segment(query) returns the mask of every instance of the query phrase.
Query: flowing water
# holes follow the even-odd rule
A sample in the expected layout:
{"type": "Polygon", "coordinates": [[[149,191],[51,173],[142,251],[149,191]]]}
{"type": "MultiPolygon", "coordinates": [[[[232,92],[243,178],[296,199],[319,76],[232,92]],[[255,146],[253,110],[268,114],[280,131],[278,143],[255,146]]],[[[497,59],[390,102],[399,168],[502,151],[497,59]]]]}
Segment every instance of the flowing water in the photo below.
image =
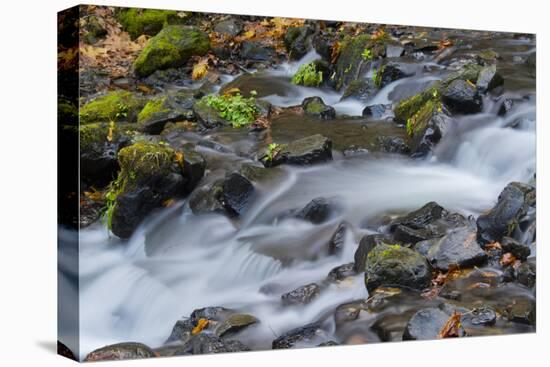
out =
{"type": "MultiPolygon", "coordinates": [[[[272,340],[286,331],[316,321],[322,321],[329,340],[346,339],[345,331],[337,331],[330,313],[341,303],[368,297],[361,274],[345,282],[331,283],[314,302],[302,307],[281,307],[280,295],[308,283],[321,282],[333,267],[352,262],[359,237],[376,228],[381,216],[415,209],[430,201],[436,201],[449,210],[475,216],[491,207],[502,189],[511,181],[531,182],[535,171],[535,117],[534,84],[523,77],[513,78],[505,74],[507,95],[522,97],[529,94],[507,117],[498,117],[499,102],[486,97],[483,113],[459,118],[431,156],[421,160],[381,153],[344,159],[335,151],[335,160],[329,164],[305,168],[287,167],[278,168],[276,178],[257,183],[254,200],[245,215],[237,221],[215,214],[196,216],[192,214],[185,200],[149,218],[126,244],[112,238],[100,223],[84,230],[80,233],[80,320],[81,356],[100,346],[123,341],[139,341],[154,347],[161,346],[168,337],[175,322],[198,308],[209,306],[224,306],[255,315],[262,322],[251,331],[246,330],[240,339],[254,349],[270,349],[272,340]],[[314,197],[333,197],[338,203],[339,213],[328,222],[317,225],[280,215],[290,210],[302,207],[314,197]],[[353,227],[347,234],[343,251],[339,255],[327,256],[326,242],[343,219],[353,227]]],[[[263,73],[266,85],[272,79],[283,85],[284,94],[267,94],[263,98],[278,106],[298,105],[305,97],[317,95],[336,108],[338,114],[359,116],[366,103],[353,100],[340,102],[341,93],[292,85],[289,80],[299,64],[317,58],[313,52],[297,63],[287,64],[263,73]]],[[[274,122],[270,138],[282,142],[321,131],[333,139],[335,149],[360,142],[365,120],[343,116],[339,122],[306,121],[304,126],[286,121],[282,116],[280,127],[274,122]]],[[[431,62],[418,63],[416,75],[392,83],[381,90],[370,103],[390,103],[422,85],[441,78],[442,72],[423,72],[431,62]]],[[[252,138],[245,133],[222,133],[219,138],[231,151],[252,150],[252,138]]],[[[246,155],[229,153],[221,154],[205,149],[202,153],[218,158],[220,166],[228,162],[253,163],[246,155]]],[[[494,41],[507,50],[504,61],[531,50],[520,42],[521,48],[514,53],[509,40],[494,41]]],[[[396,128],[392,121],[379,121],[372,125],[389,132],[396,128]]],[[[502,61],[502,69],[512,74],[516,69],[502,61]]]]}

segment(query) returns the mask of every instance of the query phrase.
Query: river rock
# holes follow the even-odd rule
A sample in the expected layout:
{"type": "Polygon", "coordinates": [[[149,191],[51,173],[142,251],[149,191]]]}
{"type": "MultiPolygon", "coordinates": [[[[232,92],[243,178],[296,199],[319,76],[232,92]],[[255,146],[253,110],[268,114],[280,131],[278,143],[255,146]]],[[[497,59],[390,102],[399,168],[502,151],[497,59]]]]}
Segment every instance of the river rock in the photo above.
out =
{"type": "Polygon", "coordinates": [[[214,331],[214,334],[219,337],[222,337],[226,334],[233,334],[255,323],[260,321],[253,316],[245,314],[233,314],[226,319],[218,325],[214,331]]]}
{"type": "Polygon", "coordinates": [[[208,35],[197,28],[177,25],[170,25],[165,27],[155,36],[150,40],[136,59],[133,65],[135,72],[138,77],[145,77],[151,74],[157,70],[178,67],[183,65],[188,61],[191,56],[201,56],[207,53],[210,48],[210,41],[208,35]]]}
{"type": "Polygon", "coordinates": [[[534,299],[522,298],[514,298],[506,307],[504,311],[504,316],[510,321],[530,325],[535,325],[536,321],[536,303],[534,299]]]}
{"type": "Polygon", "coordinates": [[[228,35],[232,37],[234,37],[241,33],[243,28],[241,22],[237,19],[232,18],[218,22],[215,26],[214,29],[215,32],[228,35]]]}
{"type": "Polygon", "coordinates": [[[510,113],[510,112],[514,107],[515,103],[519,100],[517,100],[513,98],[509,98],[505,97],[507,98],[503,98],[497,113],[500,116],[504,116],[510,113]]]}
{"type": "Polygon", "coordinates": [[[431,201],[420,208],[405,215],[394,219],[390,225],[390,230],[395,230],[399,225],[415,229],[422,229],[431,223],[444,217],[448,213],[445,209],[435,202],[431,201]]]}
{"type": "Polygon", "coordinates": [[[314,283],[302,286],[290,292],[283,294],[281,297],[283,305],[302,305],[307,304],[319,296],[320,291],[320,287],[314,283]]]}
{"type": "Polygon", "coordinates": [[[497,72],[496,65],[492,64],[494,65],[487,66],[482,69],[479,74],[476,84],[477,89],[482,93],[493,90],[498,87],[503,85],[504,81],[503,77],[497,72]]]}
{"type": "Polygon", "coordinates": [[[239,341],[235,340],[225,340],[211,334],[199,333],[193,337],[175,352],[174,355],[196,355],[216,353],[224,353],[248,351],[251,349],[239,341]]]}
{"type": "Polygon", "coordinates": [[[272,343],[272,349],[286,349],[296,347],[309,346],[316,345],[325,338],[324,332],[319,323],[312,323],[289,331],[275,339],[272,343]]]}
{"type": "Polygon", "coordinates": [[[401,44],[395,43],[387,43],[386,45],[386,49],[385,53],[387,58],[397,58],[402,56],[404,52],[404,48],[401,44]]]}
{"type": "Polygon", "coordinates": [[[203,97],[193,105],[193,111],[196,117],[198,123],[205,129],[210,129],[222,126],[230,125],[230,122],[220,116],[217,110],[207,104],[207,97],[203,97]]]}
{"type": "Polygon", "coordinates": [[[166,342],[167,343],[171,343],[175,341],[186,341],[191,337],[191,333],[194,327],[196,326],[191,318],[185,318],[187,319],[178,320],[174,326],[171,333],[166,342]]]}
{"type": "Polygon", "coordinates": [[[376,234],[370,234],[362,237],[356,250],[354,256],[354,267],[355,271],[359,273],[364,271],[366,265],[367,257],[370,252],[375,246],[386,243],[390,243],[390,239],[386,238],[384,235],[376,234]]]}
{"type": "Polygon", "coordinates": [[[241,45],[240,57],[244,60],[255,62],[268,62],[272,60],[276,56],[276,52],[274,48],[270,46],[265,45],[258,41],[244,41],[241,45]]]}
{"type": "Polygon", "coordinates": [[[318,134],[296,140],[284,146],[276,157],[269,161],[265,160],[263,162],[266,167],[270,167],[279,165],[285,163],[293,165],[308,165],[327,162],[332,160],[332,143],[330,139],[318,134]]]}
{"type": "Polygon", "coordinates": [[[414,132],[409,143],[411,151],[411,156],[414,158],[422,157],[427,155],[432,151],[436,144],[440,141],[447,131],[452,122],[452,120],[446,113],[436,112],[429,117],[425,124],[414,132]]]}
{"type": "Polygon", "coordinates": [[[396,136],[379,136],[376,138],[376,142],[381,152],[396,154],[410,154],[410,149],[408,145],[404,139],[400,137],[396,136]]]}
{"type": "Polygon", "coordinates": [[[514,231],[519,225],[523,217],[531,206],[535,205],[535,189],[528,185],[516,182],[512,182],[506,186],[499,196],[496,205],[486,213],[480,215],[477,220],[478,231],[479,239],[484,243],[488,243],[497,241],[500,242],[504,236],[506,236],[514,238],[514,231]]]}
{"type": "Polygon", "coordinates": [[[356,275],[357,273],[355,270],[355,263],[348,263],[336,267],[331,270],[328,274],[327,276],[327,280],[332,282],[337,281],[341,281],[349,277],[356,275]]]}
{"type": "Polygon", "coordinates": [[[95,350],[88,354],[85,359],[86,362],[109,361],[114,360],[138,359],[156,357],[152,349],[145,345],[140,343],[126,342],[128,343],[122,343],[106,346],[95,350]]]}
{"type": "Polygon", "coordinates": [[[530,259],[521,263],[519,267],[515,271],[515,275],[517,282],[529,288],[534,288],[536,284],[536,261],[530,259]]]}
{"type": "Polygon", "coordinates": [[[320,197],[312,200],[294,216],[298,217],[297,218],[305,220],[310,222],[314,224],[319,224],[329,220],[335,208],[335,203],[332,201],[322,197],[320,197]]]}
{"type": "Polygon", "coordinates": [[[284,43],[286,48],[289,55],[289,59],[293,60],[297,60],[301,58],[308,52],[310,40],[310,35],[314,32],[311,26],[306,24],[306,25],[295,27],[288,27],[284,36],[284,43]]]}
{"type": "MultiPolygon", "coordinates": [[[[439,334],[451,316],[448,314],[437,308],[427,308],[418,311],[412,316],[407,325],[403,334],[403,340],[429,340],[438,339],[439,334]]],[[[461,325],[459,331],[459,336],[465,336],[465,332],[461,325]]]]}
{"type": "Polygon", "coordinates": [[[302,107],[305,114],[322,120],[334,119],[336,115],[335,109],[332,107],[325,104],[321,97],[311,97],[305,98],[302,102],[302,107]]]}
{"type": "Polygon", "coordinates": [[[375,95],[378,90],[373,80],[374,79],[358,79],[349,82],[342,95],[341,100],[345,100],[351,98],[355,98],[363,102],[367,102],[375,95]]]}
{"type": "Polygon", "coordinates": [[[496,323],[497,317],[495,310],[491,308],[487,307],[477,308],[468,313],[463,314],[461,322],[466,325],[480,326],[491,326],[496,323]]]}
{"type": "Polygon", "coordinates": [[[462,79],[459,79],[452,81],[442,94],[442,101],[452,113],[467,114],[477,113],[481,111],[482,107],[482,100],[475,86],[462,79]]]}
{"type": "Polygon", "coordinates": [[[408,248],[397,245],[378,244],[368,253],[365,269],[365,282],[367,290],[370,292],[380,286],[399,287],[410,288],[420,290],[427,288],[431,283],[431,267],[425,258],[417,252],[408,248]]]}
{"type": "Polygon", "coordinates": [[[363,109],[362,114],[362,116],[371,117],[375,119],[380,119],[386,114],[387,106],[382,104],[376,104],[378,105],[373,105],[367,106],[363,109]]]}
{"type": "Polygon", "coordinates": [[[188,188],[189,179],[184,170],[183,153],[165,145],[141,141],[120,150],[118,157],[121,170],[117,180],[112,209],[108,219],[112,232],[122,238],[128,238],[147,215],[153,210],[161,207],[165,201],[174,198],[182,197],[189,193],[188,188]]]}
{"type": "Polygon", "coordinates": [[[333,255],[341,253],[344,246],[345,241],[345,237],[349,226],[349,224],[345,222],[341,222],[336,229],[331,238],[328,245],[328,251],[329,255],[333,255]]]}
{"type": "Polygon", "coordinates": [[[465,268],[483,264],[487,259],[487,255],[481,248],[477,240],[477,234],[475,229],[468,227],[453,229],[444,236],[438,239],[432,240],[432,245],[429,249],[426,255],[433,267],[443,271],[447,271],[453,268],[465,268]]]}
{"type": "Polygon", "coordinates": [[[364,300],[358,300],[354,301],[345,303],[338,306],[337,307],[334,313],[334,318],[337,326],[347,322],[357,320],[359,316],[362,311],[368,311],[368,303],[364,300]]]}
{"type": "Polygon", "coordinates": [[[188,120],[195,120],[195,115],[193,109],[195,102],[193,91],[180,91],[175,93],[156,97],[150,100],[138,115],[138,123],[142,131],[149,134],[160,134],[168,122],[188,120]]]}
{"type": "Polygon", "coordinates": [[[503,253],[512,253],[518,260],[524,261],[528,258],[531,253],[529,246],[514,239],[506,236],[504,236],[501,241],[501,245],[503,253]]]}
{"type": "Polygon", "coordinates": [[[396,62],[391,61],[381,66],[378,72],[379,74],[376,79],[379,88],[382,88],[387,85],[394,81],[413,75],[414,73],[410,66],[407,64],[396,62]]]}

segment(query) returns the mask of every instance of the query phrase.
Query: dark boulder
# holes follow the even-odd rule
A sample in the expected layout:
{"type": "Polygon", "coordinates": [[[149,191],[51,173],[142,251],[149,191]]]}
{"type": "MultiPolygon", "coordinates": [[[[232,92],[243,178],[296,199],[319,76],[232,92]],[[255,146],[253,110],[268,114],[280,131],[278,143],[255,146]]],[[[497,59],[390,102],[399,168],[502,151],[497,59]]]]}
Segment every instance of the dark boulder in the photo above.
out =
{"type": "Polygon", "coordinates": [[[468,313],[465,313],[462,317],[461,322],[466,325],[481,326],[493,326],[496,322],[497,316],[495,311],[491,308],[487,307],[477,308],[468,313]]]}
{"type": "Polygon", "coordinates": [[[391,224],[392,229],[400,225],[401,225],[415,229],[422,229],[427,225],[435,221],[444,217],[448,213],[445,209],[435,202],[429,202],[420,208],[405,215],[397,218],[392,221],[391,224]]]}
{"type": "Polygon", "coordinates": [[[366,102],[370,100],[375,95],[378,90],[373,80],[374,79],[358,79],[349,82],[344,91],[342,95],[341,100],[345,100],[351,98],[355,98],[361,101],[366,102]]]}
{"type": "Polygon", "coordinates": [[[208,97],[204,97],[196,102],[193,107],[193,111],[196,117],[197,121],[203,128],[208,129],[216,128],[217,127],[230,125],[230,122],[225,119],[221,117],[216,109],[208,105],[207,98],[208,97]]]}
{"type": "Polygon", "coordinates": [[[265,159],[261,162],[267,167],[276,166],[285,163],[295,165],[308,165],[327,162],[332,160],[332,143],[330,139],[318,134],[296,140],[284,146],[276,157],[270,160],[265,159]]]}
{"type": "Polygon", "coordinates": [[[270,46],[265,45],[258,41],[244,41],[241,45],[240,57],[244,60],[255,62],[268,62],[272,60],[276,56],[276,52],[274,48],[270,46]]]}
{"type": "Polygon", "coordinates": [[[218,22],[215,26],[214,29],[215,32],[228,35],[232,37],[234,37],[241,33],[241,32],[243,28],[242,23],[237,19],[232,18],[218,22]]]}
{"type": "MultiPolygon", "coordinates": [[[[427,308],[418,311],[412,316],[407,325],[403,334],[403,340],[429,340],[438,339],[441,331],[444,327],[451,316],[438,308],[427,308]]],[[[465,336],[465,332],[461,325],[458,327],[459,336],[465,336]]]]}
{"type": "Polygon", "coordinates": [[[331,282],[340,281],[352,276],[354,276],[358,273],[355,270],[355,263],[348,263],[336,267],[331,270],[328,274],[327,276],[327,280],[331,282]]]}
{"type": "Polygon", "coordinates": [[[430,153],[438,142],[440,141],[447,131],[452,121],[450,117],[444,113],[434,113],[427,121],[425,125],[420,129],[416,130],[412,136],[409,143],[411,150],[411,156],[415,158],[425,156],[430,153]]]}
{"type": "Polygon", "coordinates": [[[509,304],[506,307],[504,311],[504,316],[510,321],[530,325],[536,325],[536,303],[534,299],[522,298],[513,298],[509,304]]]}
{"type": "Polygon", "coordinates": [[[417,252],[408,248],[397,245],[378,244],[368,253],[365,269],[365,282],[367,290],[370,292],[380,286],[401,287],[422,290],[430,286],[432,277],[431,272],[431,267],[425,258],[417,252]]]}
{"type": "Polygon", "coordinates": [[[235,340],[225,340],[211,334],[200,333],[194,336],[175,352],[174,355],[196,355],[218,353],[240,352],[249,350],[251,349],[239,341],[235,340]]]}
{"type": "Polygon", "coordinates": [[[363,272],[365,269],[367,257],[370,252],[375,246],[386,243],[390,243],[390,239],[389,239],[382,235],[378,234],[373,234],[369,235],[366,235],[362,237],[356,250],[354,256],[354,268],[357,273],[363,272]]]}
{"type": "Polygon", "coordinates": [[[509,98],[503,98],[499,108],[498,111],[498,115],[500,116],[504,116],[510,113],[510,112],[514,107],[514,106],[518,101],[517,99],[509,98]]]}
{"type": "Polygon", "coordinates": [[[328,251],[329,255],[334,255],[342,252],[345,241],[345,237],[349,226],[347,222],[343,222],[338,225],[329,242],[328,247],[328,251]]]}
{"type": "Polygon", "coordinates": [[[376,83],[379,88],[382,88],[387,85],[394,81],[413,75],[414,73],[409,65],[392,61],[385,64],[381,66],[376,77],[376,83]]]}
{"type": "Polygon", "coordinates": [[[231,335],[236,333],[247,327],[259,322],[259,320],[252,315],[244,314],[232,314],[222,322],[218,325],[214,331],[214,334],[219,337],[223,337],[227,335],[231,335]]]}
{"type": "Polygon", "coordinates": [[[506,186],[499,196],[496,205],[486,213],[480,215],[477,220],[478,232],[479,239],[484,243],[500,242],[505,235],[514,238],[516,227],[521,227],[523,217],[528,212],[529,208],[535,205],[535,189],[528,185],[516,182],[512,182],[506,186]]]}
{"type": "Polygon", "coordinates": [[[138,115],[138,124],[142,132],[150,134],[160,134],[167,123],[172,122],[186,120],[195,120],[195,115],[193,109],[195,102],[193,91],[180,91],[178,92],[153,98],[149,101],[138,115]]]}
{"type": "Polygon", "coordinates": [[[336,115],[335,109],[332,107],[325,104],[321,97],[311,97],[305,98],[302,102],[302,107],[305,114],[322,120],[334,119],[336,115]]]}
{"type": "Polygon", "coordinates": [[[333,201],[322,197],[320,197],[312,200],[303,208],[296,214],[296,218],[302,219],[310,222],[314,224],[319,224],[329,220],[334,211],[336,205],[333,201]]]}
{"type": "Polygon", "coordinates": [[[531,253],[529,246],[514,239],[506,236],[504,236],[501,241],[501,245],[503,253],[512,253],[518,260],[524,261],[528,258],[531,253]]]}
{"type": "Polygon", "coordinates": [[[503,77],[497,72],[496,64],[484,67],[480,72],[476,84],[477,89],[482,93],[490,91],[498,87],[503,85],[504,81],[503,77]]]}
{"type": "Polygon", "coordinates": [[[403,138],[396,136],[379,136],[376,138],[376,142],[381,152],[396,154],[410,154],[410,149],[407,143],[403,138]]]}
{"type": "Polygon", "coordinates": [[[442,101],[452,113],[467,114],[477,113],[481,111],[482,107],[482,100],[475,86],[469,82],[461,79],[456,79],[450,83],[443,93],[442,96],[442,101]]]}
{"type": "Polygon", "coordinates": [[[288,27],[285,34],[284,39],[284,43],[288,53],[291,60],[296,60],[301,58],[307,53],[310,46],[310,36],[313,32],[313,28],[307,24],[303,26],[293,27],[288,27]]]}
{"type": "Polygon", "coordinates": [[[296,328],[289,331],[280,336],[272,342],[272,349],[286,349],[296,347],[311,346],[319,344],[324,338],[324,332],[319,323],[308,324],[308,325],[296,328]]]}
{"type": "Polygon", "coordinates": [[[144,344],[128,342],[126,343],[122,343],[106,346],[95,350],[88,354],[85,359],[86,362],[107,361],[117,360],[138,359],[155,357],[155,354],[153,350],[144,344]]]}
{"type": "Polygon", "coordinates": [[[290,292],[283,294],[281,297],[283,305],[303,305],[309,303],[319,296],[320,291],[320,287],[314,283],[302,286],[290,292]]]}
{"type": "Polygon", "coordinates": [[[363,110],[362,113],[362,116],[371,117],[375,119],[380,119],[386,115],[386,111],[388,110],[387,105],[379,104],[375,105],[366,106],[363,110]]]}
{"type": "Polygon", "coordinates": [[[536,284],[536,261],[531,261],[527,260],[529,261],[522,262],[519,267],[515,271],[515,277],[517,282],[529,288],[534,288],[536,284]]]}
{"type": "Polygon", "coordinates": [[[174,326],[171,333],[166,342],[167,343],[171,343],[175,341],[184,341],[188,340],[191,336],[192,331],[196,325],[191,318],[185,318],[187,319],[178,320],[174,326]]]}
{"type": "Polygon", "coordinates": [[[356,320],[359,316],[362,311],[368,312],[368,303],[364,300],[354,301],[345,303],[338,306],[337,307],[334,313],[334,318],[337,325],[340,325],[347,322],[356,320]]]}

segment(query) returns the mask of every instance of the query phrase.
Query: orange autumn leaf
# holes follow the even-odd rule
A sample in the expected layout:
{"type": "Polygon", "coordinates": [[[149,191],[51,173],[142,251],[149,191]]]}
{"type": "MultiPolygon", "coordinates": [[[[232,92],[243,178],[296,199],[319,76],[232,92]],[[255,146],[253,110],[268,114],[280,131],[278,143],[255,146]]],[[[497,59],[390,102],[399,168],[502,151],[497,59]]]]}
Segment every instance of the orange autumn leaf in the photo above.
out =
{"type": "Polygon", "coordinates": [[[192,72],[192,79],[194,80],[198,80],[203,78],[206,74],[208,70],[208,63],[209,59],[206,57],[202,57],[194,66],[192,72]]]}
{"type": "Polygon", "coordinates": [[[198,321],[196,326],[192,329],[191,334],[194,335],[198,334],[199,333],[208,326],[209,322],[209,320],[204,318],[200,318],[198,321]]]}
{"type": "Polygon", "coordinates": [[[455,311],[447,321],[443,327],[438,334],[438,338],[442,339],[443,338],[455,337],[459,337],[460,335],[459,331],[461,327],[461,314],[455,311]]]}
{"type": "Polygon", "coordinates": [[[438,49],[441,50],[442,50],[449,47],[453,45],[453,42],[450,40],[446,39],[444,40],[440,40],[438,45],[438,49]]]}

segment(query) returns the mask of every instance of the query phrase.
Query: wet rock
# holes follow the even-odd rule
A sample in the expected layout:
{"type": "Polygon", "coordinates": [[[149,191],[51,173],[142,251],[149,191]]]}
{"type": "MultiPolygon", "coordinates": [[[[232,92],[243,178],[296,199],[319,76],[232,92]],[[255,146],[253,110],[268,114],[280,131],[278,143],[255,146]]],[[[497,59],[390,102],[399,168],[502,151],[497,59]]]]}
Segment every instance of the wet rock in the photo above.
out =
{"type": "Polygon", "coordinates": [[[312,200],[303,208],[296,214],[296,217],[310,222],[314,224],[319,224],[329,220],[335,208],[335,203],[322,197],[320,197],[312,200]]]}
{"type": "Polygon", "coordinates": [[[134,62],[133,66],[137,77],[146,77],[157,70],[178,67],[183,65],[188,61],[191,56],[203,56],[210,48],[210,43],[208,35],[197,28],[177,25],[170,25],[165,27],[155,36],[146,45],[134,62]]]}
{"type": "Polygon", "coordinates": [[[331,340],[329,340],[329,341],[321,343],[316,346],[320,347],[333,346],[338,346],[339,344],[331,340]]]}
{"type": "Polygon", "coordinates": [[[482,93],[493,90],[498,87],[503,85],[504,81],[503,77],[497,72],[496,64],[484,67],[480,72],[476,84],[477,89],[482,93]]]}
{"type": "Polygon", "coordinates": [[[389,239],[382,235],[378,234],[371,235],[366,235],[362,237],[360,241],[357,249],[354,255],[354,268],[357,273],[363,272],[365,269],[368,254],[375,246],[386,243],[390,243],[390,239],[389,239]]]}
{"type": "Polygon", "coordinates": [[[520,226],[521,219],[527,212],[530,206],[534,205],[535,197],[535,188],[518,182],[512,182],[506,186],[499,196],[497,203],[493,208],[486,213],[480,215],[477,220],[478,232],[479,238],[483,243],[500,242],[504,236],[513,237],[514,229],[520,226]]]}
{"type": "Polygon", "coordinates": [[[332,143],[330,139],[318,134],[296,140],[284,146],[277,156],[273,160],[261,162],[267,167],[276,166],[285,163],[295,165],[309,165],[319,163],[323,163],[332,160],[332,143]]]}
{"type": "Polygon", "coordinates": [[[453,268],[465,268],[480,265],[486,261],[487,257],[486,253],[482,250],[477,240],[477,234],[475,229],[465,227],[452,230],[447,234],[439,239],[433,240],[432,245],[428,251],[426,256],[434,268],[439,269],[443,271],[447,271],[453,268]]]}
{"type": "Polygon", "coordinates": [[[368,311],[368,304],[363,300],[354,301],[342,304],[337,307],[334,314],[334,318],[336,323],[336,325],[340,325],[346,322],[357,320],[359,316],[362,311],[368,311]]]}
{"type": "Polygon", "coordinates": [[[220,90],[220,94],[223,94],[234,88],[238,88],[243,97],[248,98],[252,96],[252,91],[256,92],[256,97],[259,98],[271,95],[278,95],[282,96],[287,94],[288,82],[284,78],[270,77],[268,74],[261,72],[249,73],[245,73],[237,77],[230,82],[223,85],[220,90]]]}
{"type": "Polygon", "coordinates": [[[218,22],[215,26],[214,29],[215,32],[228,35],[232,37],[234,37],[241,33],[242,29],[243,29],[242,24],[239,20],[231,18],[229,19],[218,22]]]}
{"type": "Polygon", "coordinates": [[[394,58],[401,57],[403,54],[405,49],[402,45],[398,44],[391,43],[387,43],[386,45],[386,49],[385,53],[387,58],[394,58]]]}
{"type": "Polygon", "coordinates": [[[295,347],[308,346],[316,345],[319,341],[325,337],[322,329],[319,323],[310,324],[293,329],[285,333],[276,339],[272,343],[272,349],[286,349],[295,347]]]}
{"type": "MultiPolygon", "coordinates": [[[[427,308],[418,311],[412,316],[407,325],[403,334],[403,340],[430,340],[437,339],[440,332],[447,322],[451,315],[448,314],[437,308],[427,308]]],[[[459,329],[459,336],[465,336],[465,332],[461,325],[459,329]]]]}
{"type": "Polygon", "coordinates": [[[244,41],[241,45],[240,57],[245,60],[256,62],[268,62],[272,60],[276,55],[275,49],[273,47],[265,45],[258,41],[244,41]]]}
{"type": "Polygon", "coordinates": [[[81,125],[92,123],[107,123],[111,121],[118,122],[136,122],[138,113],[141,111],[145,103],[144,99],[138,95],[132,93],[128,91],[118,90],[106,93],[96,97],[86,103],[80,108],[79,115],[81,125]]]}
{"type": "Polygon", "coordinates": [[[192,108],[195,103],[195,99],[192,91],[181,91],[174,94],[169,94],[154,98],[149,101],[138,115],[138,123],[142,131],[149,134],[160,134],[168,122],[172,122],[186,120],[194,120],[195,116],[192,108]]]}
{"type": "Polygon", "coordinates": [[[365,269],[365,283],[368,291],[370,292],[380,286],[401,287],[421,290],[429,287],[431,280],[431,268],[426,259],[416,251],[397,245],[378,244],[368,253],[365,269]]]}
{"type": "Polygon", "coordinates": [[[156,357],[152,349],[145,345],[140,343],[130,343],[122,343],[106,346],[95,350],[88,354],[85,359],[86,362],[117,360],[136,359],[156,357]]]}
{"type": "Polygon", "coordinates": [[[220,324],[215,328],[214,333],[217,337],[222,337],[227,334],[232,334],[237,332],[260,321],[253,316],[245,314],[233,314],[226,319],[220,324]]]}
{"type": "Polygon", "coordinates": [[[335,118],[336,114],[334,108],[325,104],[321,97],[308,97],[303,100],[302,105],[305,114],[322,120],[331,119],[335,118]]]}
{"type": "Polygon", "coordinates": [[[435,202],[431,201],[420,208],[405,215],[394,219],[391,223],[391,227],[392,229],[399,225],[401,225],[415,229],[420,229],[425,228],[428,224],[432,223],[437,220],[442,218],[448,213],[445,209],[435,202]]]}
{"type": "Polygon", "coordinates": [[[415,158],[425,156],[431,152],[435,146],[442,138],[448,130],[448,128],[452,122],[451,118],[444,113],[435,113],[427,120],[426,124],[415,131],[412,136],[409,144],[412,152],[411,156],[415,158]]]}
{"type": "Polygon", "coordinates": [[[255,191],[253,184],[247,178],[236,172],[226,175],[224,180],[219,180],[214,183],[210,187],[206,187],[195,190],[189,199],[189,204],[194,214],[201,214],[211,212],[216,212],[225,213],[231,216],[237,217],[243,214],[247,208],[250,200],[255,191]]]}
{"type": "Polygon", "coordinates": [[[342,95],[341,100],[345,100],[351,98],[355,98],[361,101],[366,102],[372,98],[376,93],[378,89],[372,79],[357,79],[350,82],[345,89],[342,95]]]}
{"type": "Polygon", "coordinates": [[[176,341],[185,341],[189,339],[191,335],[192,330],[196,325],[191,318],[186,318],[188,319],[178,320],[174,326],[171,333],[166,342],[166,343],[170,343],[176,341]]]}
{"type": "Polygon", "coordinates": [[[363,109],[362,114],[362,116],[371,117],[375,119],[379,119],[383,117],[386,113],[386,105],[380,104],[376,104],[378,105],[373,105],[367,106],[363,109]]]}
{"type": "Polygon", "coordinates": [[[503,116],[509,113],[513,108],[515,104],[516,100],[512,98],[504,98],[499,108],[498,113],[499,116],[503,116]]]}
{"type": "Polygon", "coordinates": [[[331,62],[332,51],[334,42],[330,34],[322,33],[320,32],[313,35],[311,39],[311,43],[316,52],[321,56],[324,61],[331,62]]]}
{"type": "Polygon", "coordinates": [[[480,326],[480,325],[485,326],[493,326],[496,322],[497,316],[495,311],[491,308],[487,307],[477,308],[468,313],[464,313],[461,320],[463,324],[467,325],[480,326]]]}
{"type": "Polygon", "coordinates": [[[536,321],[536,302],[533,300],[525,298],[516,298],[507,306],[504,312],[505,317],[510,321],[530,325],[535,325],[536,321]]]}
{"type": "Polygon", "coordinates": [[[344,157],[351,157],[365,155],[369,153],[369,149],[359,147],[355,145],[352,145],[344,149],[342,153],[343,153],[344,157]]]}
{"type": "Polygon", "coordinates": [[[381,152],[399,154],[407,154],[411,151],[409,147],[404,139],[400,137],[390,136],[378,136],[376,139],[376,143],[379,145],[379,149],[381,152]]]}
{"type": "Polygon", "coordinates": [[[536,262],[526,261],[521,264],[515,271],[515,275],[517,282],[529,288],[534,288],[536,284],[536,262]]]}
{"type": "Polygon", "coordinates": [[[477,61],[482,65],[491,65],[496,63],[501,57],[497,52],[491,49],[487,49],[479,52],[476,56],[477,61]]]}
{"type": "Polygon", "coordinates": [[[292,305],[303,305],[309,303],[319,296],[320,291],[320,287],[314,283],[313,283],[300,287],[290,292],[283,294],[281,297],[283,304],[287,306],[292,305]]]}
{"type": "Polygon", "coordinates": [[[309,37],[313,32],[312,26],[307,25],[296,27],[288,27],[285,34],[284,39],[284,43],[288,53],[291,60],[297,60],[303,57],[307,53],[310,46],[309,43],[309,37]]]}
{"type": "Polygon", "coordinates": [[[119,168],[118,159],[118,152],[123,148],[131,144],[131,140],[129,136],[125,134],[123,125],[112,125],[108,123],[95,123],[80,126],[79,130],[80,150],[80,168],[81,180],[97,187],[102,187],[108,183],[115,177],[119,168]],[[111,131],[109,140],[109,131],[111,131]]]}
{"type": "Polygon", "coordinates": [[[113,204],[108,220],[113,233],[122,238],[128,238],[147,215],[153,210],[162,206],[165,201],[174,198],[182,197],[188,193],[188,180],[184,175],[184,163],[178,160],[182,153],[173,149],[166,145],[151,143],[142,141],[121,149],[118,155],[118,159],[121,169],[115,185],[113,204]]]}
{"type": "Polygon", "coordinates": [[[357,273],[355,270],[355,263],[347,263],[349,264],[344,264],[336,267],[331,270],[326,278],[330,281],[340,281],[352,276],[356,275],[357,273]]]}
{"type": "Polygon", "coordinates": [[[349,225],[345,222],[341,222],[338,226],[331,238],[328,245],[328,251],[329,255],[333,255],[341,253],[345,242],[345,238],[349,225]]]}
{"type": "Polygon", "coordinates": [[[524,261],[528,258],[531,252],[529,246],[525,244],[515,240],[512,238],[504,236],[501,241],[501,245],[503,253],[512,253],[518,260],[524,261]]]}
{"type": "Polygon", "coordinates": [[[442,96],[442,101],[452,113],[467,114],[477,113],[481,111],[482,107],[482,100],[475,86],[461,79],[457,79],[450,83],[443,93],[442,96]]]}
{"type": "Polygon", "coordinates": [[[251,349],[237,340],[224,340],[214,335],[201,333],[194,336],[181,347],[174,355],[196,355],[216,353],[223,353],[249,351],[251,349]]]}
{"type": "Polygon", "coordinates": [[[194,323],[195,327],[200,319],[205,319],[217,321],[221,321],[229,316],[235,312],[224,307],[216,306],[211,307],[206,307],[194,310],[190,316],[190,320],[194,323]]]}
{"type": "Polygon", "coordinates": [[[190,193],[197,185],[203,177],[206,169],[207,163],[203,156],[194,150],[186,148],[183,148],[183,176],[187,181],[185,185],[185,190],[190,193]]]}
{"type": "Polygon", "coordinates": [[[381,66],[376,77],[377,85],[380,89],[394,81],[410,76],[414,74],[412,70],[409,65],[401,63],[395,62],[389,62],[381,66]]]}

